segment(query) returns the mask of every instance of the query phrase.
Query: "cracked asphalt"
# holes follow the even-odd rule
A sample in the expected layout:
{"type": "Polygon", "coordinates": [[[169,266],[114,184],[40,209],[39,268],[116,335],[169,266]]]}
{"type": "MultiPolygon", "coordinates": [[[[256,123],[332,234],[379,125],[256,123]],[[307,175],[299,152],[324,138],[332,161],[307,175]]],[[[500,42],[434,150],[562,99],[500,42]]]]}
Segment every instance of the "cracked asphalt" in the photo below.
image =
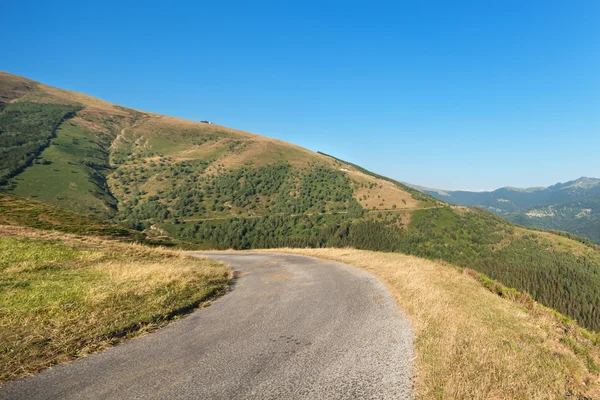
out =
{"type": "Polygon", "coordinates": [[[370,274],[346,265],[302,256],[274,253],[206,253],[194,252],[196,256],[218,259],[232,266],[238,276],[232,290],[209,306],[148,335],[128,341],[98,354],[47,370],[34,376],[11,382],[0,388],[0,399],[335,399],[410,399],[412,390],[412,329],[381,282],[370,274]]]}

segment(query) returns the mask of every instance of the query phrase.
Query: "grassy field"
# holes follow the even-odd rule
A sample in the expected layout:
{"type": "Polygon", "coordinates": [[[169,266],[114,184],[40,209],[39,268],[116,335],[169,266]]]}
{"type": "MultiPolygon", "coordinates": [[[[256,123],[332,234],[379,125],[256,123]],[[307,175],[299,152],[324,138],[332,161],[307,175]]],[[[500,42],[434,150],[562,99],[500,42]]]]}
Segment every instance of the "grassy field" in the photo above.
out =
{"type": "Polygon", "coordinates": [[[0,383],[26,375],[56,364],[100,350],[123,339],[144,333],[202,304],[219,294],[224,293],[231,278],[231,270],[224,265],[213,261],[186,257],[180,252],[91,238],[77,238],[73,236],[14,227],[0,226],[0,383]]]}
{"type": "Polygon", "coordinates": [[[506,288],[467,269],[462,271],[452,266],[405,255],[345,249],[284,249],[283,251],[339,261],[371,272],[384,282],[412,324],[415,332],[415,386],[417,397],[425,399],[517,399],[600,398],[600,350],[597,336],[582,329],[569,320],[534,302],[528,296],[506,288]]]}

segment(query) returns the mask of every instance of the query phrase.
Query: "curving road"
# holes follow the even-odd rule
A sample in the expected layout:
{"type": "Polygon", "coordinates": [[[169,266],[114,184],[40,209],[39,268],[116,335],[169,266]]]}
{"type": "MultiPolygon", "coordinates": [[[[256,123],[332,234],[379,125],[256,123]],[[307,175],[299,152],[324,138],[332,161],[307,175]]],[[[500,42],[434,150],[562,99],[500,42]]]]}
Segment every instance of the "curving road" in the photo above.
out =
{"type": "Polygon", "coordinates": [[[93,356],[47,370],[37,375],[9,383],[0,389],[0,399],[337,399],[411,399],[412,330],[384,286],[372,275],[346,265],[300,256],[270,253],[193,253],[227,262],[239,276],[233,290],[210,306],[144,337],[132,340],[93,356]]]}

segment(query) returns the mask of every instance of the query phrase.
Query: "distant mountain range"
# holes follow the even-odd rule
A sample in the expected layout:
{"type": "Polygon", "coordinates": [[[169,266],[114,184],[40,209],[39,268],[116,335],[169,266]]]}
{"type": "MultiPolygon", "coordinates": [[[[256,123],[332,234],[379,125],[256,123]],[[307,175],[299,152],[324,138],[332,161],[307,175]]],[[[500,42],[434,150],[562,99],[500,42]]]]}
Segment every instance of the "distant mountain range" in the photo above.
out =
{"type": "Polygon", "coordinates": [[[562,230],[584,236],[600,244],[600,179],[596,178],[583,177],[579,179],[546,187],[521,188],[507,187],[487,192],[453,191],[433,189],[415,185],[408,185],[425,193],[447,202],[459,205],[480,207],[493,212],[511,221],[525,226],[555,230],[562,230]]]}

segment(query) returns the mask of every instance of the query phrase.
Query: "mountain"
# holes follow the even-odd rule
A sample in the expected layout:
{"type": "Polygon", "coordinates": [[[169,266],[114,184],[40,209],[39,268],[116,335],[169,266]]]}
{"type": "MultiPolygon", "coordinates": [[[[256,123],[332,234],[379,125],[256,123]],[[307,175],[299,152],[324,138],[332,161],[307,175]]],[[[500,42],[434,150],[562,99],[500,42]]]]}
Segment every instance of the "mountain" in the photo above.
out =
{"type": "Polygon", "coordinates": [[[426,188],[414,185],[409,185],[425,193],[453,204],[480,207],[493,212],[509,220],[524,226],[554,230],[562,230],[584,236],[600,244],[600,179],[583,177],[576,180],[553,185],[546,188],[540,187],[522,189],[510,187],[503,188],[489,192],[452,191],[426,188]]]}
{"type": "MultiPolygon", "coordinates": [[[[61,209],[148,235],[155,233],[188,243],[196,248],[237,249],[280,247],[343,247],[403,253],[443,260],[463,268],[472,268],[511,287],[528,292],[537,300],[566,314],[590,329],[600,330],[600,252],[598,247],[577,236],[524,229],[480,208],[456,207],[405,185],[329,155],[313,152],[286,142],[206,122],[194,122],[119,106],[82,94],[55,88],[7,73],[0,73],[0,188],[8,200],[1,213],[15,215],[31,201],[61,209]]],[[[42,223],[46,216],[38,214],[32,221],[46,230],[54,226],[42,223]]]]}
{"type": "Polygon", "coordinates": [[[3,155],[0,170],[5,189],[20,196],[33,198],[81,212],[126,222],[133,226],[148,220],[150,214],[164,213],[164,219],[176,217],[186,220],[194,218],[221,218],[245,215],[259,216],[272,212],[306,213],[323,211],[332,212],[341,211],[339,204],[342,198],[347,203],[351,192],[361,193],[357,203],[375,210],[393,207],[398,210],[417,208],[426,203],[412,198],[416,192],[410,188],[392,184],[354,170],[342,171],[342,163],[292,144],[210,123],[200,123],[124,108],[81,94],[54,88],[6,73],[0,73],[0,151],[3,155]],[[331,177],[333,192],[314,189],[315,201],[310,204],[297,201],[302,180],[318,185],[331,177]],[[251,193],[239,192],[240,188],[226,187],[231,179],[248,180],[255,195],[250,205],[245,198],[251,193]],[[278,191],[288,191],[286,201],[275,205],[273,200],[278,191]],[[198,185],[211,185],[210,193],[203,193],[203,199],[196,198],[198,185]],[[283,179],[290,173],[296,178],[283,186],[283,179]],[[189,206],[190,198],[195,200],[195,206],[189,206]],[[244,197],[233,200],[232,194],[244,197]],[[248,171],[259,171],[259,176],[248,171]],[[311,176],[302,172],[313,171],[311,176]]]}

